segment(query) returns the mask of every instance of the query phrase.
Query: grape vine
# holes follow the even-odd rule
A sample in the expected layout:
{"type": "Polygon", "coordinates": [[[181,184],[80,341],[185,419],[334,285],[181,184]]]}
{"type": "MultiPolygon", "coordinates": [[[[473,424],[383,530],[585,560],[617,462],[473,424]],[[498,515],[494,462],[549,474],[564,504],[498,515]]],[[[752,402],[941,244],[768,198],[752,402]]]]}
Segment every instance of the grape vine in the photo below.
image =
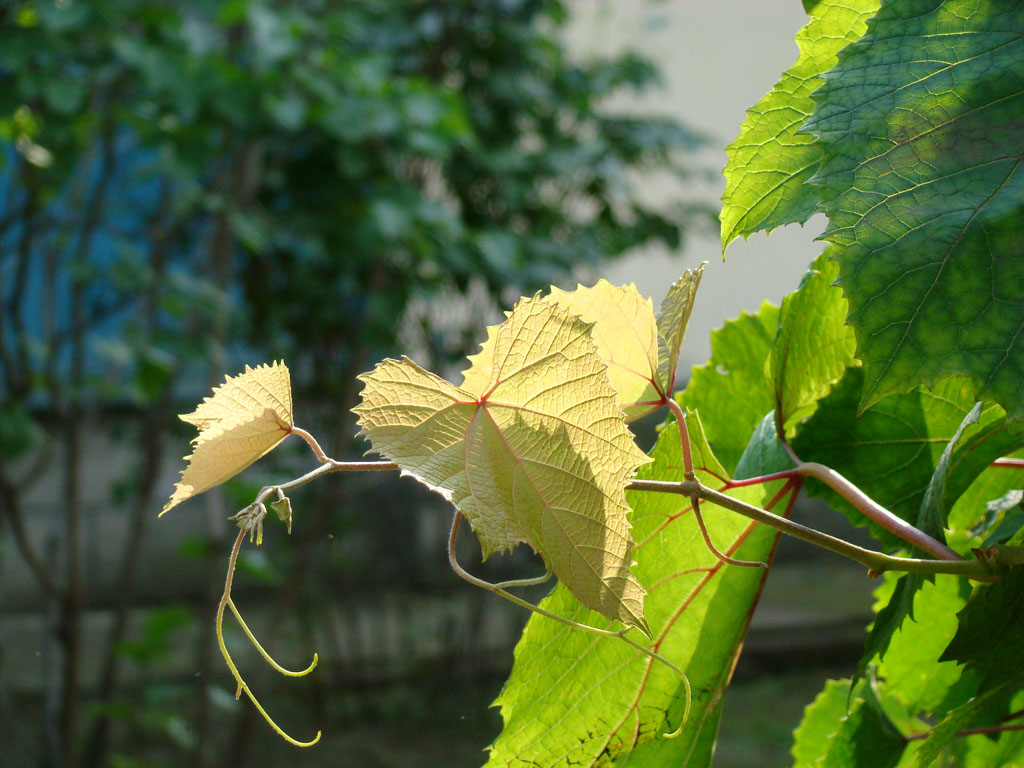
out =
{"type": "Polygon", "coordinates": [[[1024,140],[1024,3],[979,5],[962,0],[812,2],[797,62],[751,112],[729,150],[722,221],[723,248],[734,238],[826,213],[828,247],[780,307],[767,304],[713,332],[711,358],[676,392],[677,360],[704,268],[689,271],[671,287],[659,313],[631,286],[597,285],[522,299],[489,334],[456,386],[406,360],[384,360],[364,376],[359,428],[383,461],[337,462],[293,418],[288,370],[282,363],[245,370],[184,417],[201,431],[168,509],[240,472],[293,433],[308,442],[319,465],[299,478],[263,489],[242,513],[217,618],[217,641],[238,686],[284,739],[304,747],[275,724],[239,674],[221,636],[228,609],[266,661],[284,675],[304,675],[279,666],[254,638],[231,599],[232,573],[245,537],[259,545],[268,509],[292,526],[291,491],[332,472],[400,470],[445,496],[455,507],[449,543],[450,565],[462,578],[534,612],[516,649],[514,670],[498,699],[505,727],[489,749],[488,766],[709,765],[726,688],[782,533],[856,561],[879,580],[877,613],[861,661],[849,679],[828,682],[794,735],[794,765],[930,766],[941,758],[963,765],[1010,765],[1024,757],[1024,675],[1016,662],[1024,648],[1019,598],[1024,560],[1020,470],[1024,464],[1024,342],[1021,163],[1024,140]],[[461,521],[468,520],[486,556],[525,543],[541,557],[545,574],[496,584],[480,580],[454,558],[461,521]],[[879,551],[866,549],[788,519],[800,491],[823,498],[878,539],[879,551]],[[626,423],[664,407],[668,420],[649,456],[637,449],[626,423]],[[555,575],[558,585],[538,606],[509,591],[555,575]]]}

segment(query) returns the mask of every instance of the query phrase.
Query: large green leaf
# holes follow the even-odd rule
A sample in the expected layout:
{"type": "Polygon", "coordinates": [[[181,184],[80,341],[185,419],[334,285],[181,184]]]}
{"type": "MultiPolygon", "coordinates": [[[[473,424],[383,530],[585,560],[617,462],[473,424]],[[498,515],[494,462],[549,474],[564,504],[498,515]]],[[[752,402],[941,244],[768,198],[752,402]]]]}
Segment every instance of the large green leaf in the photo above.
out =
{"type": "Polygon", "coordinates": [[[906,746],[906,741],[884,713],[874,691],[870,685],[862,684],[860,695],[851,700],[847,715],[839,721],[840,728],[830,736],[828,748],[823,764],[829,766],[842,766],[846,768],[891,768],[899,762],[906,746]]]}
{"type": "Polygon", "coordinates": [[[804,185],[817,169],[822,152],[810,136],[798,132],[815,107],[810,95],[822,82],[821,75],[833,66],[840,49],[865,33],[867,20],[878,8],[879,0],[850,0],[846,2],[831,0],[804,0],[810,22],[795,36],[800,52],[798,59],[783,75],[775,87],[748,111],[737,138],[727,147],[728,161],[724,171],[726,183],[721,214],[721,238],[723,250],[735,238],[763,230],[769,231],[783,224],[806,221],[814,211],[817,200],[816,190],[804,185]]]}
{"type": "Polygon", "coordinates": [[[840,290],[832,285],[837,269],[824,253],[811,266],[797,290],[785,296],[780,310],[765,302],[756,315],[743,314],[712,333],[712,357],[705,366],[694,368],[682,401],[701,412],[710,443],[727,468],[734,472],[754,429],[761,424],[765,414],[773,411],[789,429],[813,412],[819,398],[825,396],[853,361],[853,333],[845,325],[846,303],[840,290]]]}
{"type": "MultiPolygon", "coordinates": [[[[630,492],[631,522],[637,539],[635,572],[648,591],[645,606],[657,650],[687,673],[694,694],[690,717],[678,738],[662,737],[679,725],[684,709],[684,683],[670,670],[617,639],[596,637],[538,616],[531,618],[516,649],[513,671],[497,701],[504,720],[504,729],[491,748],[488,766],[525,766],[549,768],[556,766],[707,766],[714,743],[722,698],[765,573],[762,569],[724,565],[706,549],[685,498],[664,494],[630,492]]],[[[712,537],[720,549],[741,558],[768,560],[777,537],[774,532],[735,514],[704,505],[703,513],[712,537]]],[[[681,454],[677,432],[672,425],[662,431],[652,455],[654,462],[641,468],[638,478],[666,480],[682,478],[681,454]]],[[[700,479],[713,485],[724,470],[711,455],[695,413],[688,416],[695,459],[700,479]]],[[[561,584],[542,604],[548,610],[599,626],[608,625],[600,616],[583,608],[561,584]]],[[[762,504],[766,494],[779,489],[775,487],[743,489],[742,499],[762,504]]]]}
{"type": "MultiPolygon", "coordinates": [[[[915,525],[938,540],[943,542],[950,511],[973,482],[994,460],[1019,448],[1024,437],[1007,429],[1002,409],[992,403],[985,407],[978,403],[967,414],[943,450],[923,496],[915,525]]],[[[853,679],[859,677],[872,659],[885,654],[892,636],[908,617],[913,618],[914,595],[926,581],[920,574],[906,574],[900,578],[890,602],[879,612],[866,641],[865,651],[853,679]]]]}
{"type": "Polygon", "coordinates": [[[829,253],[826,249],[813,263],[803,278],[799,289],[784,298],[780,310],[778,331],[769,357],[768,368],[774,390],[778,424],[791,437],[792,426],[812,412],[820,398],[826,395],[853,362],[855,342],[853,332],[845,323],[847,304],[840,289],[832,285],[838,273],[838,266],[829,261],[829,253]]]}
{"type": "Polygon", "coordinates": [[[947,746],[956,739],[960,732],[981,720],[994,721],[1000,713],[1006,711],[1008,702],[1018,686],[1024,681],[1024,675],[1018,665],[1007,667],[1007,673],[1002,679],[983,692],[973,695],[945,713],[944,717],[932,728],[917,753],[916,768],[927,768],[933,765],[947,746]]]}
{"type": "MultiPolygon", "coordinates": [[[[905,621],[894,635],[885,659],[873,658],[875,685],[883,711],[894,717],[903,735],[914,737],[898,765],[924,767],[932,764],[944,750],[949,752],[953,764],[980,768],[1021,765],[1023,740],[1009,732],[993,742],[987,738],[966,739],[958,735],[965,728],[996,725],[1009,711],[1018,711],[1024,703],[1019,687],[1023,677],[1017,661],[1021,652],[1019,578],[998,590],[999,584],[981,588],[968,603],[969,586],[958,577],[939,575],[913,596],[915,621],[905,621]]],[[[872,751],[880,736],[898,747],[898,740],[883,720],[884,729],[865,721],[862,725],[863,749],[852,739],[845,739],[849,749],[842,760],[837,762],[836,744],[857,708],[857,691],[865,691],[866,681],[858,684],[847,716],[848,681],[827,683],[824,692],[807,711],[797,734],[794,748],[795,766],[872,764],[872,751]]],[[[887,582],[876,591],[879,606],[889,604],[894,577],[887,574],[887,582]]]]}
{"type": "MultiPolygon", "coordinates": [[[[1024,764],[1024,731],[1005,731],[999,735],[983,734],[957,738],[953,745],[958,764],[966,768],[990,768],[995,765],[1004,768],[1021,768],[1024,764]]],[[[1019,711],[1024,703],[1024,696],[1019,691],[1010,701],[1008,707],[1009,711],[1019,711]]]]}
{"type": "Polygon", "coordinates": [[[853,681],[859,680],[864,674],[869,664],[885,656],[890,646],[893,636],[904,625],[907,618],[914,619],[915,597],[926,583],[926,577],[920,574],[910,573],[900,575],[891,594],[881,608],[877,610],[875,619],[871,626],[865,641],[864,650],[852,676],[853,681]]]}
{"type": "MultiPolygon", "coordinates": [[[[814,415],[804,423],[794,442],[794,449],[803,460],[823,463],[847,477],[873,499],[900,517],[912,523],[916,522],[922,501],[942,452],[974,403],[970,387],[962,379],[952,380],[932,389],[885,397],[858,416],[855,408],[860,399],[864,375],[863,368],[851,367],[829,395],[820,401],[814,415]]],[[[805,486],[809,493],[826,498],[833,507],[845,513],[855,525],[867,525],[886,548],[907,548],[905,542],[871,522],[835,493],[817,481],[809,480],[805,486]]]]}
{"type": "Polygon", "coordinates": [[[1014,421],[1024,416],[1024,260],[1021,256],[1024,216],[1024,5],[1014,2],[980,4],[972,0],[886,0],[861,39],[846,47],[814,96],[816,107],[806,126],[826,153],[814,180],[830,223],[823,237],[832,243],[858,344],[867,375],[861,409],[889,393],[904,392],[954,374],[969,377],[977,399],[992,399],[1004,406],[1014,421]]]}
{"type": "Polygon", "coordinates": [[[747,447],[751,435],[766,413],[774,409],[774,398],[765,367],[778,326],[779,309],[765,301],[756,315],[744,313],[711,333],[712,356],[704,366],[694,368],[681,400],[685,406],[700,412],[708,440],[722,464],[731,473],[747,447]]]}
{"type": "MultiPolygon", "coordinates": [[[[962,669],[956,663],[938,661],[957,629],[957,611],[963,607],[969,588],[956,577],[941,575],[924,585],[912,598],[914,606],[914,620],[905,622],[893,635],[889,649],[884,658],[876,657],[872,659],[887,696],[897,699],[910,714],[942,712],[949,696],[950,689],[960,681],[962,669]]],[[[884,604],[884,587],[875,592],[881,598],[878,604],[884,604]]]]}
{"type": "MultiPolygon", "coordinates": [[[[916,525],[922,520],[942,517],[957,498],[946,491],[963,492],[966,462],[979,471],[973,459],[966,461],[975,451],[956,452],[965,417],[972,408],[970,388],[961,381],[949,381],[934,389],[890,396],[869,407],[859,418],[855,412],[863,379],[863,369],[852,367],[830,395],[821,401],[815,414],[804,424],[793,445],[803,459],[822,462],[849,478],[866,494],[898,516],[916,525]],[[946,485],[946,476],[951,466],[957,466],[956,481],[946,485]]],[[[880,609],[865,643],[865,651],[853,676],[857,680],[872,660],[885,654],[893,634],[913,612],[915,594],[926,581],[920,574],[902,575],[888,603],[880,609]]],[[[847,501],[821,483],[811,480],[805,485],[810,494],[824,497],[833,507],[845,513],[854,525],[866,525],[886,548],[908,549],[910,545],[866,518],[847,501]]],[[[982,446],[983,461],[992,460],[983,441],[970,447],[982,446]]],[[[942,538],[942,522],[933,524],[932,534],[942,538]]]]}
{"type": "Polygon", "coordinates": [[[805,708],[803,718],[794,733],[794,740],[791,752],[794,759],[793,768],[811,768],[818,764],[818,759],[826,753],[828,740],[837,729],[839,721],[848,711],[850,680],[827,680],[821,693],[805,708]]]}
{"type": "Polygon", "coordinates": [[[943,654],[942,659],[961,662],[976,672],[984,683],[990,684],[1004,677],[1008,666],[1017,666],[1024,653],[1024,568],[1013,568],[1002,580],[993,584],[980,586],[957,616],[959,623],[956,633],[943,654]]]}
{"type": "MultiPolygon", "coordinates": [[[[910,742],[915,749],[903,750],[904,738],[894,731],[890,718],[896,719],[904,736],[928,731],[928,721],[942,718],[969,700],[977,692],[977,681],[971,676],[963,677],[961,666],[953,662],[938,662],[941,653],[956,631],[956,613],[966,600],[959,578],[942,575],[911,596],[918,621],[906,621],[893,637],[891,646],[884,659],[873,657],[874,681],[861,680],[849,695],[851,680],[828,681],[823,692],[808,709],[797,732],[793,751],[796,768],[819,765],[836,766],[891,764],[904,752],[900,765],[911,764],[919,741],[910,742]]],[[[889,575],[876,592],[879,606],[890,604],[894,576],[889,575]]]]}
{"type": "Polygon", "coordinates": [[[794,768],[811,768],[815,766],[834,766],[838,768],[889,768],[897,764],[907,743],[884,714],[870,686],[863,682],[850,693],[850,680],[830,680],[816,699],[805,711],[804,718],[796,731],[793,748],[794,768]]]}

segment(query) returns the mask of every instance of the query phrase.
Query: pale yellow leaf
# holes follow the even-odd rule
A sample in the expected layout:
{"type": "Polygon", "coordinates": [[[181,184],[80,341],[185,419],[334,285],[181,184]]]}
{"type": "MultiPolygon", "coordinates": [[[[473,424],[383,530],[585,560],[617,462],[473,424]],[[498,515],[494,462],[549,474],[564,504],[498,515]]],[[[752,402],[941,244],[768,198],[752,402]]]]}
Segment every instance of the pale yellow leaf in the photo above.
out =
{"type": "Polygon", "coordinates": [[[672,395],[679,355],[696,294],[706,262],[692,270],[686,270],[683,274],[670,288],[665,298],[662,302],[657,324],[659,335],[658,376],[668,397],[672,395]]]}
{"type": "Polygon", "coordinates": [[[464,377],[464,387],[456,387],[406,359],[385,361],[360,378],[366,385],[356,411],[362,431],[375,450],[451,500],[471,524],[480,539],[485,557],[527,542],[582,603],[606,616],[648,632],[643,616],[643,588],[630,571],[633,545],[626,516],[625,483],[647,458],[634,444],[591,334],[591,325],[554,303],[536,297],[522,300],[504,323],[489,330],[488,340],[464,377]]]}
{"type": "Polygon", "coordinates": [[[292,424],[292,407],[289,371],[283,362],[275,362],[270,365],[263,364],[253,368],[246,366],[244,372],[236,377],[226,376],[224,384],[214,388],[212,396],[206,397],[193,413],[179,415],[180,419],[196,426],[201,430],[211,426],[236,420],[248,420],[268,409],[276,415],[277,420],[292,424]]]}
{"type": "Polygon", "coordinates": [[[594,325],[592,333],[600,357],[607,364],[610,383],[618,393],[620,404],[626,414],[627,421],[632,421],[660,407],[663,400],[658,381],[658,331],[651,301],[641,296],[635,285],[615,286],[603,279],[592,287],[579,286],[570,293],[553,287],[548,299],[594,325]]]}
{"type": "Polygon", "coordinates": [[[243,373],[235,377],[228,376],[223,384],[192,413],[181,415],[181,419],[198,427],[200,431],[193,441],[194,451],[186,459],[188,463],[170,499],[163,509],[161,515],[178,504],[233,477],[270,451],[290,433],[293,423],[289,372],[283,362],[270,365],[261,365],[254,369],[247,366],[243,373]]]}

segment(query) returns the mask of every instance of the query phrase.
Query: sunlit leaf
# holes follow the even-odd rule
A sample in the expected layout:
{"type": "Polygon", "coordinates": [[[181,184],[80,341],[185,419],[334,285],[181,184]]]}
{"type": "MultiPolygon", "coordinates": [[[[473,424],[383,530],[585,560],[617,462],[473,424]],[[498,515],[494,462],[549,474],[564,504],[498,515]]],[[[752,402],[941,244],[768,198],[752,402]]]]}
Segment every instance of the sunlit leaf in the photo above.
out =
{"type": "Polygon", "coordinates": [[[765,415],[774,408],[774,397],[765,366],[778,327],[779,309],[765,301],[756,315],[743,313],[712,332],[712,357],[705,365],[693,368],[689,382],[681,397],[682,404],[700,413],[709,442],[724,467],[732,473],[746,449],[752,434],[765,415]]]}
{"type": "Polygon", "coordinates": [[[604,279],[591,287],[580,286],[569,292],[552,287],[549,299],[594,326],[592,333],[600,358],[607,363],[610,383],[619,395],[619,400],[628,420],[638,418],[660,406],[661,397],[658,380],[658,331],[651,301],[642,297],[634,285],[614,286],[604,279]]]}
{"type": "Polygon", "coordinates": [[[701,263],[696,269],[686,270],[680,278],[671,285],[668,292],[662,302],[657,320],[658,340],[658,375],[665,396],[672,397],[679,355],[705,264],[701,263]]]}
{"type": "Polygon", "coordinates": [[[886,716],[869,684],[860,683],[850,695],[850,680],[827,681],[825,688],[813,704],[806,709],[803,721],[796,731],[793,749],[794,768],[811,768],[815,766],[831,766],[846,768],[890,768],[898,763],[907,743],[886,716]]]}
{"type": "Polygon", "coordinates": [[[813,214],[818,192],[804,184],[818,168],[822,154],[812,137],[799,131],[814,109],[811,93],[822,84],[821,75],[833,66],[841,49],[865,33],[867,20],[878,8],[880,0],[819,0],[805,3],[810,19],[795,37],[800,51],[798,59],[782,76],[776,86],[748,111],[737,138],[727,147],[728,159],[724,172],[726,183],[721,214],[721,240],[723,249],[737,237],[764,230],[769,232],[782,224],[806,221],[813,214]]]}
{"type": "MultiPolygon", "coordinates": [[[[871,658],[877,681],[861,679],[849,696],[850,680],[829,681],[817,699],[805,712],[803,720],[796,732],[793,750],[795,768],[808,768],[819,765],[866,766],[889,764],[903,752],[905,743],[885,716],[865,710],[860,717],[854,716],[864,701],[873,697],[875,688],[885,705],[885,711],[898,715],[903,733],[915,733],[928,729],[927,718],[941,717],[974,695],[978,686],[971,680],[962,680],[962,667],[952,662],[939,663],[938,658],[956,630],[956,611],[965,603],[959,580],[952,576],[939,576],[910,597],[918,621],[906,621],[892,637],[892,643],[884,659],[871,658]]],[[[887,581],[876,592],[879,606],[891,605],[893,575],[886,575],[887,581]]],[[[909,765],[913,760],[913,751],[920,742],[912,742],[899,765],[909,765]]]]}
{"type": "Polygon", "coordinates": [[[228,376],[223,384],[192,413],[181,415],[181,419],[198,427],[200,431],[193,441],[193,453],[185,459],[188,463],[161,515],[178,504],[233,477],[263,456],[290,434],[293,422],[289,371],[284,362],[252,368],[247,366],[243,373],[235,377],[228,376]]]}
{"type": "MultiPolygon", "coordinates": [[[[876,656],[871,660],[888,696],[898,699],[910,714],[941,712],[949,696],[949,690],[960,681],[962,668],[953,662],[938,662],[944,650],[957,631],[957,613],[964,605],[967,589],[955,576],[939,575],[933,581],[925,583],[912,597],[914,619],[903,622],[892,638],[884,657],[876,656]]],[[[876,593],[884,592],[886,588],[879,588],[876,593]]],[[[886,605],[881,599],[877,605],[886,605]]]]}
{"type": "MultiPolygon", "coordinates": [[[[645,606],[659,652],[686,672],[693,689],[693,705],[689,719],[676,738],[662,737],[680,726],[685,696],[682,681],[672,671],[617,640],[584,634],[542,617],[531,618],[516,648],[514,669],[497,701],[505,726],[491,748],[487,767],[547,768],[611,766],[708,766],[714,747],[723,700],[766,569],[728,566],[708,552],[685,497],[630,491],[631,517],[637,542],[635,572],[648,590],[645,606]]],[[[727,511],[709,505],[702,508],[712,538],[721,549],[738,558],[768,560],[776,540],[776,532],[727,511]]],[[[663,430],[651,455],[655,462],[639,469],[638,478],[658,480],[681,479],[683,471],[680,444],[674,424],[663,430]]],[[[724,470],[711,453],[696,413],[687,415],[697,477],[716,488],[724,470]]],[[[560,584],[541,605],[559,614],[601,626],[603,620],[585,608],[560,584]]],[[[736,495],[751,503],[763,503],[764,496],[779,491],[780,482],[763,487],[740,489],[736,495]]]]}
{"type": "Polygon", "coordinates": [[[846,325],[847,304],[840,289],[833,285],[839,267],[831,260],[827,250],[817,258],[803,278],[799,289],[785,297],[780,310],[779,327],[769,358],[768,369],[774,390],[779,424],[785,428],[788,437],[792,437],[792,426],[812,412],[820,398],[826,395],[854,361],[855,338],[852,329],[846,325]]]}
{"type": "Polygon", "coordinates": [[[794,759],[793,768],[812,768],[818,764],[818,760],[827,753],[829,739],[838,729],[840,720],[848,713],[850,680],[827,680],[822,691],[817,696],[813,702],[806,707],[800,724],[794,732],[794,740],[791,752],[794,759]]]}
{"type": "Polygon", "coordinates": [[[591,325],[552,302],[537,298],[521,300],[505,322],[491,330],[481,353],[476,355],[460,389],[407,360],[386,360],[360,378],[366,385],[356,411],[362,431],[377,452],[452,500],[478,534],[485,557],[526,542],[545,559],[556,575],[583,603],[611,619],[648,631],[643,610],[644,590],[630,571],[633,547],[623,485],[648,458],[634,444],[591,335],[591,325]]]}
{"type": "Polygon", "coordinates": [[[289,371],[283,362],[275,362],[270,365],[263,364],[254,368],[246,366],[244,372],[236,377],[226,376],[224,384],[214,388],[212,396],[206,397],[193,413],[179,415],[180,419],[202,430],[218,426],[224,428],[233,423],[239,423],[257,418],[268,418],[292,425],[292,407],[289,371]]]}
{"type": "Polygon", "coordinates": [[[840,267],[839,283],[850,302],[850,316],[867,376],[861,409],[888,394],[906,391],[954,375],[969,377],[976,400],[994,400],[1006,409],[1012,421],[1024,417],[1024,318],[1021,308],[1024,274],[1020,245],[1024,227],[1024,122],[1024,9],[1017,3],[979,3],[968,0],[886,0],[861,38],[845,48],[813,97],[817,106],[805,127],[823,148],[823,160],[813,180],[830,223],[823,237],[831,243],[840,267]]]}

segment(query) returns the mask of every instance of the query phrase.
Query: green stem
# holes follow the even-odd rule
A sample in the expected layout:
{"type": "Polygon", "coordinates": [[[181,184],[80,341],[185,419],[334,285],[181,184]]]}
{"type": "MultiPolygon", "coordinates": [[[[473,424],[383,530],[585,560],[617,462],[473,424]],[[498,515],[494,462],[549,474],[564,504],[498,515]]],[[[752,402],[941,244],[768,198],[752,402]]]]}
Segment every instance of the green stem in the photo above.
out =
{"type": "Polygon", "coordinates": [[[1023,553],[1010,553],[1002,558],[998,552],[988,552],[984,560],[931,560],[890,556],[866,549],[800,524],[706,487],[695,481],[674,482],[646,480],[634,480],[627,483],[627,490],[678,494],[685,496],[694,495],[792,536],[829,550],[865,565],[873,576],[889,571],[930,574],[954,574],[988,582],[1001,567],[1024,562],[1023,553]]]}
{"type": "MultiPolygon", "coordinates": [[[[458,563],[456,555],[456,547],[459,525],[462,519],[461,513],[456,511],[454,516],[449,538],[448,552],[450,565],[455,573],[464,580],[473,585],[498,595],[521,607],[574,628],[583,630],[602,637],[622,637],[625,630],[607,630],[580,623],[543,609],[504,590],[500,586],[474,576],[467,571],[458,563]]],[[[666,661],[669,666],[678,671],[671,663],[666,661]]]]}
{"type": "Polygon", "coordinates": [[[326,457],[325,462],[313,470],[295,479],[279,485],[267,486],[262,489],[255,499],[255,503],[264,503],[271,496],[305,485],[321,476],[338,472],[399,470],[399,466],[393,462],[381,461],[351,462],[342,462],[326,457]]]}
{"type": "MultiPolygon", "coordinates": [[[[928,574],[944,573],[964,576],[981,581],[991,581],[994,574],[1010,566],[1024,563],[1024,555],[1000,548],[987,550],[985,559],[963,560],[959,555],[878,505],[838,473],[822,465],[798,460],[798,467],[778,477],[811,476],[828,483],[866,514],[890,530],[899,527],[889,518],[895,518],[906,529],[904,538],[919,548],[943,558],[939,560],[896,557],[866,549],[779,516],[709,488],[694,479],[678,482],[634,480],[627,483],[627,490],[649,491],[690,496],[695,493],[701,498],[765,524],[775,529],[863,564],[875,575],[888,571],[910,572],[928,574]]],[[[341,462],[328,458],[325,463],[303,476],[283,484],[264,488],[256,498],[260,502],[279,490],[283,492],[306,484],[322,475],[343,471],[385,471],[401,469],[396,463],[387,461],[341,462]]],[[[681,428],[681,440],[685,435],[685,423],[678,414],[681,410],[674,400],[668,400],[681,428]]],[[[506,592],[507,598],[533,611],[537,607],[506,592]]],[[[467,575],[472,584],[475,577],[467,575]]]]}
{"type": "MultiPolygon", "coordinates": [[[[934,574],[941,573],[965,576],[980,581],[991,581],[994,575],[1011,566],[1024,563],[1024,554],[1003,547],[989,548],[982,559],[967,560],[883,508],[834,470],[813,462],[803,462],[795,458],[798,466],[793,470],[778,474],[778,478],[798,476],[814,477],[830,485],[869,517],[921,549],[937,556],[939,560],[896,557],[866,549],[779,516],[704,486],[698,481],[689,479],[679,482],[634,480],[627,483],[627,490],[649,491],[699,497],[785,533],[863,564],[875,575],[888,571],[934,574]]],[[[323,475],[344,471],[387,471],[401,469],[396,463],[386,461],[342,462],[326,457],[325,463],[305,475],[283,484],[264,488],[257,497],[257,502],[264,501],[273,494],[302,486],[323,475]]],[[[688,453],[689,443],[680,406],[670,398],[667,403],[679,424],[684,456],[688,453]]],[[[454,564],[457,573],[469,581],[492,591],[495,585],[476,579],[454,564]]],[[[506,592],[503,597],[537,612],[537,607],[506,592]]],[[[692,458],[688,466],[692,473],[692,458]]]]}
{"type": "Polygon", "coordinates": [[[720,551],[711,539],[710,534],[706,526],[699,508],[699,501],[697,495],[690,495],[690,499],[692,512],[694,516],[706,546],[716,558],[725,563],[738,566],[747,567],[760,567],[767,568],[769,564],[759,561],[751,561],[733,558],[720,551]]]}

